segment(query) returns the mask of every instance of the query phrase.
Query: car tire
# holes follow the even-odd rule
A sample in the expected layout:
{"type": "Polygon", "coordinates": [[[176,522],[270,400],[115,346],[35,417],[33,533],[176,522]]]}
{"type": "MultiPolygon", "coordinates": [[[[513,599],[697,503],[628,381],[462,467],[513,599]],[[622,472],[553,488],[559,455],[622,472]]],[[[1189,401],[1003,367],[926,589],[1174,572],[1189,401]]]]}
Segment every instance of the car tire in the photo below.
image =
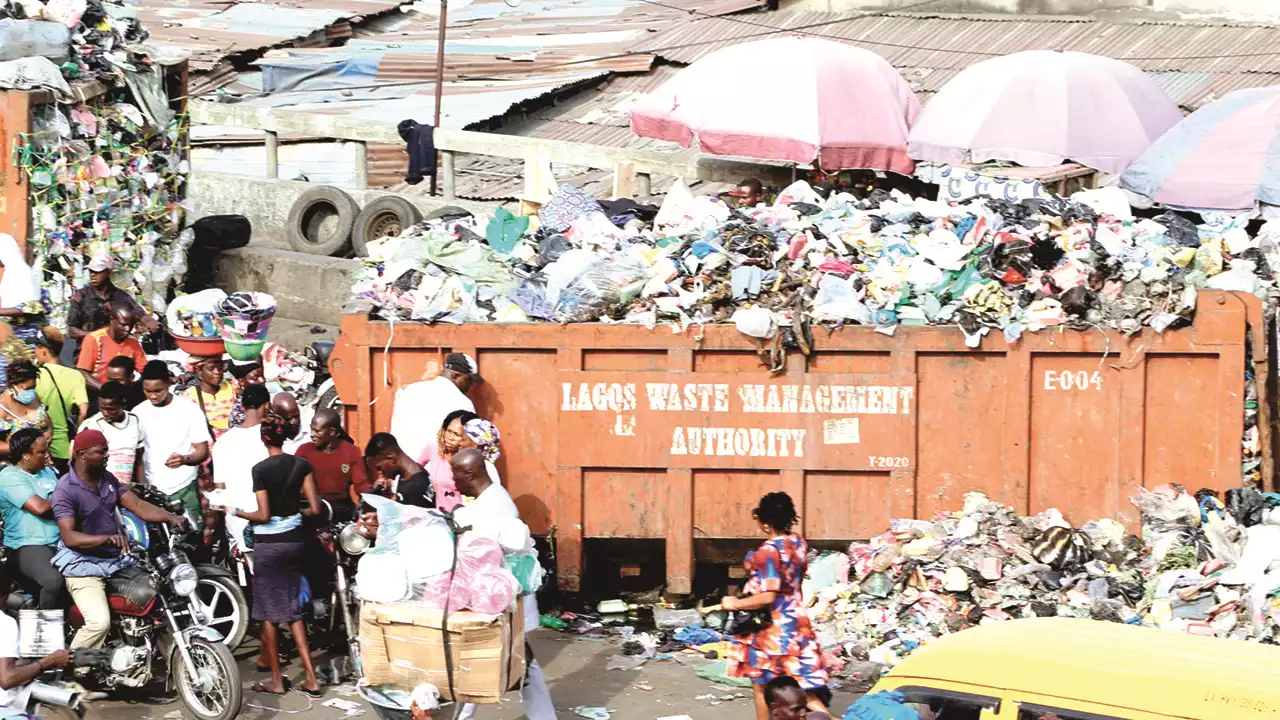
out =
{"type": "Polygon", "coordinates": [[[418,207],[404,198],[392,195],[377,197],[365,205],[356,219],[352,235],[353,251],[357,257],[368,257],[367,244],[389,235],[396,236],[409,227],[421,221],[423,216],[418,207]]]}
{"type": "Polygon", "coordinates": [[[324,256],[345,256],[350,250],[352,230],[360,210],[355,200],[343,190],[332,186],[320,186],[309,189],[300,196],[290,210],[286,225],[290,245],[296,252],[324,256]]]}

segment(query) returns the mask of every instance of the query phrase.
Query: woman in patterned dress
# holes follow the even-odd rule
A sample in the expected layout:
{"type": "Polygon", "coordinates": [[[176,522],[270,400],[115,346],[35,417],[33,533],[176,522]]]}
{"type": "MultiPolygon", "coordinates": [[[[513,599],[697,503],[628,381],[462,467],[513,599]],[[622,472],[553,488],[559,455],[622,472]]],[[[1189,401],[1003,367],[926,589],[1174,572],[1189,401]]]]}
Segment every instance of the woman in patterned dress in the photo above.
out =
{"type": "Polygon", "coordinates": [[[764,686],[776,677],[787,676],[795,678],[806,692],[810,710],[826,712],[827,708],[815,694],[827,686],[828,675],[815,634],[802,604],[801,585],[807,566],[807,545],[803,538],[792,531],[798,519],[793,501],[785,492],[773,492],[762,497],[752,515],[767,539],[757,550],[747,554],[744,565],[750,576],[742,597],[724,597],[721,602],[722,609],[731,610],[771,609],[772,623],[753,635],[734,637],[730,646],[728,675],[752,680],[757,720],[768,720],[769,712],[764,695],[764,686]]]}

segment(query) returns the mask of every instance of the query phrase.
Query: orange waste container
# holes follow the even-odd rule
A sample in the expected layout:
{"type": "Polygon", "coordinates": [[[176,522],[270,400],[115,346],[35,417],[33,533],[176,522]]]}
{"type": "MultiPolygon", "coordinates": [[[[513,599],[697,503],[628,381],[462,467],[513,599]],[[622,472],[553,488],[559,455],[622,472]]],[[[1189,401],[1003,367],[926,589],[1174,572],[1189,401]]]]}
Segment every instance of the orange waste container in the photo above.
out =
{"type": "Polygon", "coordinates": [[[785,489],[799,505],[803,534],[811,540],[852,540],[884,532],[893,517],[924,517],[960,506],[963,493],[978,489],[1026,514],[1057,507],[1074,523],[1109,516],[1137,528],[1138,515],[1128,501],[1135,488],[1173,482],[1222,490],[1240,486],[1248,352],[1257,368],[1265,484],[1271,479],[1266,348],[1261,301],[1249,294],[1203,291],[1193,326],[1160,335],[1148,330],[1131,337],[1100,329],[1031,332],[1011,346],[994,332],[971,350],[955,327],[900,327],[891,337],[864,326],[817,332],[813,355],[788,357],[784,373],[772,376],[762,367],[754,346],[731,326],[690,327],[687,332],[601,324],[439,325],[374,322],[360,316],[345,316],[330,367],[358,443],[389,427],[396,388],[433,376],[447,351],[474,355],[487,382],[472,394],[479,412],[499,425],[504,451],[498,467],[525,520],[536,534],[554,533],[560,586],[578,589],[584,537],[665,539],[668,591],[691,591],[694,539],[754,538],[757,532],[749,511],[762,493],[785,489]]]}

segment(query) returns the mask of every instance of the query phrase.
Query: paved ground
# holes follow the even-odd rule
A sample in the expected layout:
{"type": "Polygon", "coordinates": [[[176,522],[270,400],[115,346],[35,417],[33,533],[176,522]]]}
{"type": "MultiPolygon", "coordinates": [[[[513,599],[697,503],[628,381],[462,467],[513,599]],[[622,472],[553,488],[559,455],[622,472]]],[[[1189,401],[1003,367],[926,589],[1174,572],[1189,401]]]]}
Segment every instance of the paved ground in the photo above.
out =
{"type": "MultiPolygon", "coordinates": [[[[544,630],[531,636],[531,643],[545,670],[560,718],[575,718],[574,707],[593,706],[609,708],[613,720],[650,720],[670,716],[687,715],[696,720],[748,720],[754,716],[748,689],[718,686],[695,676],[695,669],[707,661],[695,656],[678,656],[679,660],[649,661],[637,671],[606,670],[607,661],[620,650],[617,641],[580,639],[544,630]],[[741,695],[725,700],[720,698],[741,695]]],[[[377,720],[376,715],[349,687],[329,687],[324,699],[314,701],[296,692],[282,698],[254,693],[247,689],[255,677],[253,665],[255,649],[249,642],[237,653],[246,690],[242,719],[261,720],[305,713],[308,720],[342,720],[344,712],[320,704],[335,697],[359,703],[365,709],[362,720],[377,720]]],[[[162,705],[143,703],[132,704],[109,700],[92,704],[86,720],[179,720],[182,716],[180,703],[162,705]]],[[[501,705],[482,707],[478,720],[516,720],[523,716],[518,694],[510,693],[501,705]]],[[[835,709],[842,712],[853,699],[847,693],[837,692],[835,709]]],[[[295,663],[291,674],[296,680],[301,674],[295,663]]]]}

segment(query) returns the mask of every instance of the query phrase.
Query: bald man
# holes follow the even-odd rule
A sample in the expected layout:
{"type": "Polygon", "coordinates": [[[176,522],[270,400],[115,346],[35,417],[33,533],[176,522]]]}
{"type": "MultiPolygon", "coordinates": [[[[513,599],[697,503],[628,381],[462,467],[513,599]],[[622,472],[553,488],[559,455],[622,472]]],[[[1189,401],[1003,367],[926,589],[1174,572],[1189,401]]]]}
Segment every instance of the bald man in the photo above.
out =
{"type": "Polygon", "coordinates": [[[271,412],[289,422],[291,430],[283,449],[288,454],[296,454],[301,446],[311,441],[310,428],[303,425],[301,411],[296,399],[290,392],[280,392],[273,397],[271,403],[271,412]]]}
{"type": "Polygon", "coordinates": [[[294,455],[307,460],[311,464],[317,491],[334,509],[335,518],[352,519],[359,495],[372,489],[360,449],[349,440],[342,427],[340,415],[332,409],[324,408],[316,411],[310,423],[310,441],[300,446],[294,455]]]}
{"type": "MultiPolygon", "coordinates": [[[[466,506],[467,512],[490,516],[519,518],[519,513],[510,495],[501,484],[493,482],[482,454],[474,447],[457,452],[450,462],[456,487],[461,494],[475,499],[466,506]]],[[[557,716],[542,670],[533,655],[532,649],[526,642],[527,677],[521,691],[525,714],[528,720],[554,720],[557,716]]],[[[540,621],[535,595],[527,594],[522,596],[526,633],[536,628],[540,621]]],[[[457,720],[474,720],[477,705],[467,703],[457,716],[457,720]]]]}

